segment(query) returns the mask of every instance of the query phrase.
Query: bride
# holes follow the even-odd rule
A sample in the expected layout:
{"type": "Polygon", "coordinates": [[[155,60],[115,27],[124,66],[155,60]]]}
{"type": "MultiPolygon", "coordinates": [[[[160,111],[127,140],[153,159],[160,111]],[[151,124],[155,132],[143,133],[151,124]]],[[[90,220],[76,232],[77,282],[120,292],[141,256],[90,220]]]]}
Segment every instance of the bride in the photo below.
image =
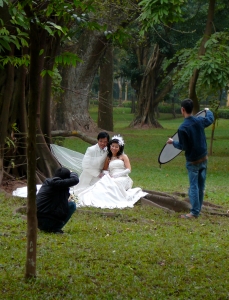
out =
{"type": "Polygon", "coordinates": [[[78,206],[91,206],[103,208],[117,208],[132,207],[140,198],[145,196],[147,193],[143,192],[141,188],[132,188],[133,182],[129,175],[131,171],[131,167],[130,162],[128,156],[124,152],[124,139],[119,135],[115,135],[108,144],[108,154],[104,164],[103,173],[103,177],[97,182],[93,185],[78,194],[78,206]]]}

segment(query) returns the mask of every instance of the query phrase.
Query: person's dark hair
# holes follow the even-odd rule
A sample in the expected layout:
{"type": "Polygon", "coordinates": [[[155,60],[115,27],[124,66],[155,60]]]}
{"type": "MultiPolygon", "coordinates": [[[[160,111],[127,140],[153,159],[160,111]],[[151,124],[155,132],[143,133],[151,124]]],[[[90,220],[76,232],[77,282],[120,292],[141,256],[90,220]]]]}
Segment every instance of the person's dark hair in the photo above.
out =
{"type": "Polygon", "coordinates": [[[108,133],[106,132],[100,132],[97,137],[97,140],[105,138],[107,138],[108,141],[108,143],[110,138],[108,133]]]}
{"type": "Polygon", "coordinates": [[[108,143],[107,147],[108,151],[108,155],[107,155],[111,160],[112,154],[112,153],[110,149],[110,146],[114,143],[118,144],[119,146],[119,152],[118,150],[117,155],[118,157],[123,154],[124,149],[124,145],[120,145],[119,142],[121,142],[117,139],[113,139],[108,143]]]}
{"type": "Polygon", "coordinates": [[[181,103],[181,108],[182,106],[185,110],[187,114],[191,114],[193,110],[193,102],[192,100],[187,98],[188,99],[184,99],[181,103]]]}
{"type": "Polygon", "coordinates": [[[62,167],[60,168],[58,168],[55,172],[54,177],[59,177],[63,179],[71,178],[70,177],[70,170],[66,168],[62,167]]]}

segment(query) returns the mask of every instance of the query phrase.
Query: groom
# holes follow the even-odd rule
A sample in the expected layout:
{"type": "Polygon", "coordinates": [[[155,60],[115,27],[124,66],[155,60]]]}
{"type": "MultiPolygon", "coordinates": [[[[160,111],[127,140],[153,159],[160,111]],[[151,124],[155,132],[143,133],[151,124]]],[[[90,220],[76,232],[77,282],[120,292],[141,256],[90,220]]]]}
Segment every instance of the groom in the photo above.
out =
{"type": "Polygon", "coordinates": [[[97,137],[98,143],[95,145],[88,147],[85,154],[82,162],[82,166],[83,170],[81,174],[79,179],[79,183],[76,187],[76,193],[78,193],[92,185],[98,181],[102,176],[102,171],[106,157],[107,157],[107,145],[109,141],[109,134],[106,132],[100,132],[97,137]]]}

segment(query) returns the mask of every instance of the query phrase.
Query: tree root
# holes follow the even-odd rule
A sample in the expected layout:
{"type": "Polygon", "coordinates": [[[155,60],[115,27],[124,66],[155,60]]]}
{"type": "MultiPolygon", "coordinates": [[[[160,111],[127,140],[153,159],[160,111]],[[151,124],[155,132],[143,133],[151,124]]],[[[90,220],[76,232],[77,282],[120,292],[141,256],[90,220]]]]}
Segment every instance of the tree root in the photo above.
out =
{"type": "MultiPolygon", "coordinates": [[[[178,193],[178,192],[170,194],[165,193],[156,191],[148,190],[143,190],[148,193],[143,199],[142,197],[142,205],[149,205],[150,201],[151,201],[153,206],[160,208],[167,209],[172,212],[189,212],[191,207],[188,198],[183,198],[188,195],[182,193],[178,193]],[[183,199],[178,198],[178,196],[182,197],[183,199]]],[[[202,213],[205,214],[223,216],[229,217],[229,211],[227,211],[224,207],[205,201],[203,203],[202,209],[202,213]]]]}
{"type": "Polygon", "coordinates": [[[154,202],[150,200],[146,199],[146,197],[142,198],[141,199],[141,205],[144,205],[153,206],[157,208],[163,209],[163,210],[168,212],[170,213],[174,213],[175,211],[163,206],[159,205],[154,202]]]}

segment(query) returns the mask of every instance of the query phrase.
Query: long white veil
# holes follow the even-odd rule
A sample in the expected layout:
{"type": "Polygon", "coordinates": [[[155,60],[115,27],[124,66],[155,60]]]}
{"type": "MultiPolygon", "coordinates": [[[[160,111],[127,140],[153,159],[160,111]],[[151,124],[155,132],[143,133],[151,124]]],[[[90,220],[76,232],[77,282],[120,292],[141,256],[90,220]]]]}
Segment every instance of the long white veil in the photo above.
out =
{"type": "Polygon", "coordinates": [[[55,144],[50,144],[51,151],[53,155],[61,165],[62,166],[67,168],[75,172],[79,175],[82,173],[82,161],[84,156],[83,154],[55,144]]]}
{"type": "MultiPolygon", "coordinates": [[[[64,147],[59,146],[54,144],[50,144],[51,151],[53,155],[61,165],[62,166],[67,168],[77,173],[79,177],[82,172],[82,160],[84,156],[83,154],[69,149],[64,147]]],[[[15,196],[26,198],[27,196],[27,188],[26,186],[24,187],[18,188],[12,193],[14,197],[15,196]]],[[[38,192],[41,186],[42,185],[37,185],[37,192],[38,192]]],[[[70,192],[72,195],[73,191],[71,187],[70,192]]]]}

